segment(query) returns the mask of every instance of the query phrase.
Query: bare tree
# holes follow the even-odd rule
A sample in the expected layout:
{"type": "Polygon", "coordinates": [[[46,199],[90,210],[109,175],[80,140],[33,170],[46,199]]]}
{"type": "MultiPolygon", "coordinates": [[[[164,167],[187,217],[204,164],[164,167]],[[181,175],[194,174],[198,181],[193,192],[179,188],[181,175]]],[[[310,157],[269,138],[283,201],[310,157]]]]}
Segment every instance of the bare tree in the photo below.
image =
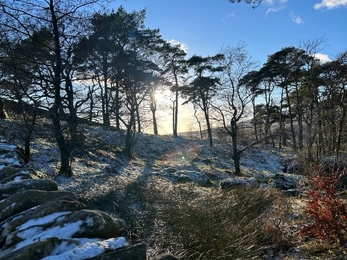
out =
{"type": "MultiPolygon", "coordinates": [[[[61,1],[55,0],[38,0],[33,2],[21,0],[17,1],[0,1],[0,25],[2,33],[6,35],[8,39],[21,41],[24,40],[31,40],[36,48],[35,51],[40,56],[34,56],[28,61],[39,68],[33,76],[42,82],[43,91],[51,101],[48,105],[53,126],[53,130],[60,152],[60,159],[61,163],[59,173],[68,176],[72,176],[72,171],[70,162],[71,158],[71,153],[64,132],[65,130],[62,124],[62,119],[66,112],[64,109],[64,95],[70,95],[68,102],[73,101],[74,95],[73,90],[69,84],[66,72],[67,64],[71,43],[76,42],[80,35],[85,30],[79,30],[80,26],[87,20],[85,16],[87,12],[85,7],[90,7],[95,4],[99,0],[79,0],[75,1],[65,0],[61,1]],[[37,32],[45,33],[46,37],[34,37],[37,32]]],[[[29,69],[27,72],[32,73],[29,69]]]]}
{"type": "Polygon", "coordinates": [[[256,64],[248,53],[245,48],[246,47],[243,43],[239,43],[236,47],[224,47],[221,52],[224,56],[222,63],[224,67],[223,79],[222,84],[222,88],[219,93],[219,98],[220,102],[212,104],[214,108],[220,116],[220,120],[224,129],[230,136],[232,141],[231,144],[231,156],[234,163],[235,171],[235,175],[240,176],[241,172],[240,162],[242,153],[244,152],[245,148],[240,147],[239,142],[239,124],[244,119],[247,114],[247,109],[252,100],[252,92],[250,87],[242,83],[242,78],[255,68],[256,64]]]}

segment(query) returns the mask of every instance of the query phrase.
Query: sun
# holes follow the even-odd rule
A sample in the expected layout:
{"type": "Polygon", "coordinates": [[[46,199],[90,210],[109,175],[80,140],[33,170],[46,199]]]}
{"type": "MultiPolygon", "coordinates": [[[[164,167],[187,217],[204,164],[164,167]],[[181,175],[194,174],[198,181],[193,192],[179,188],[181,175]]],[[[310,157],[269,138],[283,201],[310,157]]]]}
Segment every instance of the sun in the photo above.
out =
{"type": "Polygon", "coordinates": [[[155,100],[157,103],[158,104],[166,104],[171,103],[172,96],[172,92],[169,90],[157,90],[155,93],[155,100]]]}

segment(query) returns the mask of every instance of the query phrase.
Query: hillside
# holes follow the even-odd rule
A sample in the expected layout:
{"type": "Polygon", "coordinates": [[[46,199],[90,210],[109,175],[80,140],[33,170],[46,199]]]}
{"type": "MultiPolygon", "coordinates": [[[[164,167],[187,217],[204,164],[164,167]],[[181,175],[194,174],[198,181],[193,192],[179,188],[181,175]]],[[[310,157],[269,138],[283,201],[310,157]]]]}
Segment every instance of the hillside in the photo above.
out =
{"type": "MultiPolygon", "coordinates": [[[[159,137],[143,134],[138,135],[133,159],[123,156],[121,152],[124,138],[123,133],[97,126],[82,125],[80,130],[84,138],[84,146],[75,152],[72,165],[74,174],[72,178],[56,176],[59,160],[59,153],[49,129],[47,121],[35,130],[32,143],[32,157],[28,166],[47,174],[58,183],[60,190],[72,191],[88,208],[103,210],[115,217],[123,219],[128,227],[128,236],[131,242],[143,242],[147,244],[149,259],[162,253],[170,252],[183,259],[208,259],[213,255],[232,253],[240,259],[299,259],[310,259],[311,251],[304,250],[303,241],[298,235],[299,227],[303,220],[302,213],[302,196],[305,186],[305,179],[302,175],[283,173],[283,167],[290,167],[295,161],[295,156],[290,150],[261,145],[254,146],[247,150],[242,159],[242,169],[243,177],[237,178],[233,175],[233,167],[228,144],[216,141],[214,147],[209,147],[205,140],[184,138],[159,137]],[[217,237],[210,237],[212,233],[228,232],[217,237]],[[222,248],[217,248],[213,243],[218,243],[222,248]],[[232,250],[227,248],[233,245],[237,247],[232,250]],[[197,244],[201,244],[201,248],[196,248],[197,244]]],[[[6,135],[11,143],[21,145],[21,124],[14,120],[3,120],[2,124],[6,125],[6,135]]],[[[325,258],[327,253],[323,250],[320,254],[325,258]]],[[[225,256],[220,259],[231,259],[225,256]]]]}

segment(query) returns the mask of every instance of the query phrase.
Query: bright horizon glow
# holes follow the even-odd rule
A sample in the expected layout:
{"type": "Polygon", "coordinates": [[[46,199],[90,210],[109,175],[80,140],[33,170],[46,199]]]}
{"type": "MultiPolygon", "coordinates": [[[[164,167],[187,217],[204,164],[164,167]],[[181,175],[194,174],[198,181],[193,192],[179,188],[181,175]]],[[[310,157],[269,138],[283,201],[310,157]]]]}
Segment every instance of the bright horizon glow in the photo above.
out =
{"type": "MultiPolygon", "coordinates": [[[[255,61],[259,61],[260,66],[266,62],[268,56],[286,47],[299,47],[300,43],[322,38],[326,39],[323,48],[315,56],[324,62],[332,60],[340,53],[347,49],[347,31],[344,27],[347,23],[347,0],[318,0],[308,1],[286,0],[265,0],[256,9],[245,3],[233,4],[227,0],[213,1],[209,0],[193,1],[180,0],[172,1],[142,0],[119,0],[111,3],[110,8],[116,10],[121,4],[128,12],[146,9],[145,26],[152,29],[158,28],[164,40],[176,44],[180,44],[187,53],[187,59],[193,55],[210,56],[217,54],[224,46],[236,46],[240,42],[244,42],[247,46],[247,50],[255,61]]],[[[196,122],[190,105],[180,106],[179,113],[179,130],[186,131],[196,122]]],[[[172,114],[170,110],[163,115],[170,127],[164,127],[163,122],[159,121],[159,134],[163,134],[161,129],[168,129],[168,133],[172,133],[172,114]]]]}

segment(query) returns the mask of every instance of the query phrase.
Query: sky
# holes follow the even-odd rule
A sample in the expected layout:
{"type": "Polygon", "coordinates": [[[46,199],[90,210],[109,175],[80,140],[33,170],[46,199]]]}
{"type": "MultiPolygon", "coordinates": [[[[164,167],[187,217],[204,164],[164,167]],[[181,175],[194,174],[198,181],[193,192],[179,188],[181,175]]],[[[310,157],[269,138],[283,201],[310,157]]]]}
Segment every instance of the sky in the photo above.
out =
{"type": "Polygon", "coordinates": [[[245,3],[233,4],[226,0],[120,0],[116,0],[110,7],[116,9],[121,5],[129,12],[146,8],[146,14],[145,25],[150,28],[159,28],[162,36],[165,40],[182,43],[187,50],[188,57],[193,55],[210,56],[217,54],[223,46],[235,46],[240,42],[245,43],[248,51],[255,60],[259,61],[260,65],[266,62],[267,56],[272,54],[286,47],[292,46],[299,47],[300,43],[320,37],[326,38],[325,47],[321,52],[325,58],[334,59],[338,53],[347,50],[347,31],[345,27],[347,23],[347,0],[265,0],[256,9],[245,3]]]}
{"type": "MultiPolygon", "coordinates": [[[[152,29],[159,29],[164,40],[181,43],[187,51],[187,59],[193,55],[212,56],[220,52],[222,48],[228,46],[235,47],[240,43],[246,44],[246,49],[253,59],[261,66],[266,62],[268,56],[275,53],[283,48],[292,46],[297,47],[308,41],[323,37],[325,41],[317,55],[323,60],[333,60],[340,53],[347,50],[347,31],[345,27],[347,23],[347,0],[264,0],[261,5],[254,9],[247,3],[232,4],[227,0],[115,0],[109,8],[116,10],[121,4],[128,12],[146,9],[145,26],[152,29]]],[[[178,131],[189,131],[197,124],[193,115],[192,108],[186,105],[180,108],[178,131]]],[[[170,133],[172,126],[170,117],[166,113],[167,123],[159,122],[160,132],[170,133]]]]}

